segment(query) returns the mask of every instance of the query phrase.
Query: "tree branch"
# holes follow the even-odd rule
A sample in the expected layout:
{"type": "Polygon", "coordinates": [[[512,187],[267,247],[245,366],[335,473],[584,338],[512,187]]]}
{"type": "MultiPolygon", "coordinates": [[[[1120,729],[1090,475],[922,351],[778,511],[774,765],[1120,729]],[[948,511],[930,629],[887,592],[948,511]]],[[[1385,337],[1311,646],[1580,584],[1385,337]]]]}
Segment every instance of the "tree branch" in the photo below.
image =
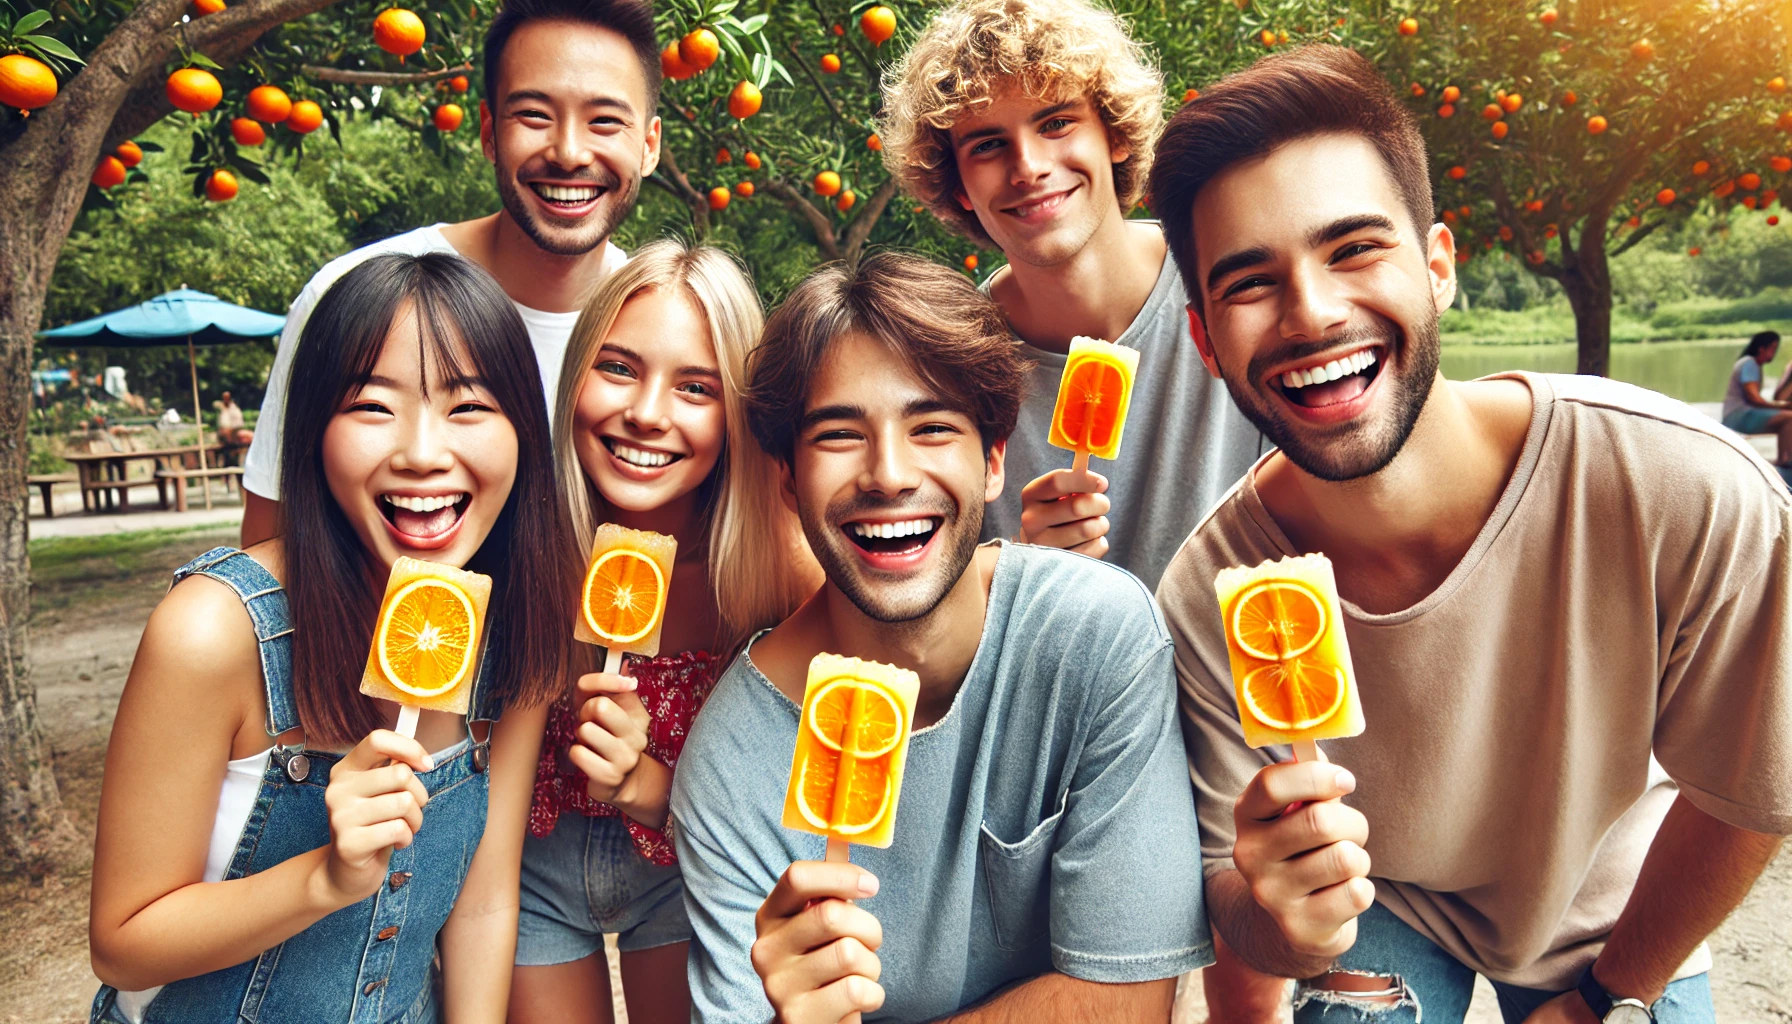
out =
{"type": "Polygon", "coordinates": [[[814,206],[803,194],[781,179],[774,178],[765,183],[765,189],[779,198],[788,209],[802,217],[810,228],[826,260],[831,261],[840,261],[843,257],[836,234],[828,217],[814,206]]]}
{"type": "Polygon", "coordinates": [[[648,180],[656,183],[683,201],[688,208],[699,237],[707,237],[710,227],[707,200],[691,184],[688,178],[680,168],[672,148],[662,142],[659,166],[648,180]]]}
{"type": "Polygon", "coordinates": [[[890,177],[881,185],[866,202],[858,216],[848,225],[845,235],[845,246],[844,257],[850,263],[857,263],[866,242],[876,223],[897,191],[896,180],[890,177]]]}
{"type": "Polygon", "coordinates": [[[322,81],[340,84],[389,87],[426,83],[473,71],[471,63],[432,71],[412,73],[345,70],[331,67],[308,65],[302,65],[300,70],[304,75],[322,81]]]}
{"type": "Polygon", "coordinates": [[[786,40],[786,48],[792,57],[792,61],[812,83],[828,108],[840,122],[856,127],[860,127],[845,115],[823,83],[809,66],[793,40],[786,40]]]}

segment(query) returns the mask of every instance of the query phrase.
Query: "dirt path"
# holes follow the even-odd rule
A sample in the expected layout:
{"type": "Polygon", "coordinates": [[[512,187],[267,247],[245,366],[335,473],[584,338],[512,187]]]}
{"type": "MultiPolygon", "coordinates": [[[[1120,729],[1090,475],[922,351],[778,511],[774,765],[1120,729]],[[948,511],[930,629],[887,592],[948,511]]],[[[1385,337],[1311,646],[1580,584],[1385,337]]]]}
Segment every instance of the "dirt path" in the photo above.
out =
{"type": "MultiPolygon", "coordinates": [[[[89,848],[106,743],[113,712],[145,621],[166,588],[170,571],[199,552],[234,539],[234,529],[127,537],[70,539],[33,552],[35,571],[32,658],[41,714],[54,749],[63,798],[89,848]]],[[[83,862],[39,887],[12,880],[0,884],[0,1024],[79,1024],[98,984],[89,969],[86,938],[89,870],[83,862]]],[[[1750,1024],[1792,1024],[1792,846],[1767,871],[1743,906],[1710,940],[1716,963],[1711,980],[1720,1020],[1750,1024]]],[[[1206,1017],[1195,985],[1178,1006],[1176,1024],[1196,1024],[1206,1017]]],[[[1498,1024],[1490,993],[1483,985],[1468,1024],[1498,1024]]]]}

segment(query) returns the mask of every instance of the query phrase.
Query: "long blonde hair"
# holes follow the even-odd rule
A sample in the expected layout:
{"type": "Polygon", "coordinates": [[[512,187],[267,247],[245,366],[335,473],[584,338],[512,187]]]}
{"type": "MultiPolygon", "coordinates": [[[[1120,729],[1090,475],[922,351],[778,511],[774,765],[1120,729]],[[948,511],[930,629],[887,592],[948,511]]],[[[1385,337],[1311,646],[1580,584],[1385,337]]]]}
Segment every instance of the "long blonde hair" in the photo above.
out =
{"type": "Polygon", "coordinates": [[[756,630],[783,621],[814,588],[821,574],[801,535],[800,526],[779,497],[777,467],[752,438],[742,397],[748,354],[759,343],[764,315],[744,269],[723,250],[664,238],[643,246],[601,283],[583,309],[570,335],[560,375],[554,421],[554,462],[561,492],[565,494],[581,558],[589,554],[596,526],[608,517],[608,504],[585,475],[575,447],[573,418],[578,398],[605,339],[628,299],[651,289],[680,289],[700,310],[708,326],[721,375],[725,433],[724,450],[706,483],[707,569],[722,621],[721,651],[731,651],[756,630]]]}

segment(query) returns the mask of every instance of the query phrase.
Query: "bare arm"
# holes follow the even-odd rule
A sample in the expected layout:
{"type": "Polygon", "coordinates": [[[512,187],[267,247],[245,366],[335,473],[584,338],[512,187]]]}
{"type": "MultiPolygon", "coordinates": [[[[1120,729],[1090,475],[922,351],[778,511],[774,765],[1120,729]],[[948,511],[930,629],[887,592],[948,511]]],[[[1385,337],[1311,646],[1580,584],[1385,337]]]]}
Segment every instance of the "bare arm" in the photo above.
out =
{"type": "Polygon", "coordinates": [[[1234,951],[1236,958],[1255,970],[1282,977],[1303,978],[1315,977],[1329,970],[1336,957],[1304,955],[1293,950],[1270,914],[1252,897],[1248,881],[1235,868],[1215,874],[1207,879],[1205,888],[1208,912],[1215,928],[1234,951]]]}
{"type": "Polygon", "coordinates": [[[1171,1018],[1175,989],[1175,978],[1128,984],[1107,984],[1081,980],[1053,971],[1013,987],[981,1005],[944,1019],[940,1024],[1042,1024],[1104,1020],[1168,1022],[1171,1018]]]}
{"type": "Polygon", "coordinates": [[[547,704],[510,711],[492,728],[490,795],[485,830],[466,879],[441,935],[447,1020],[454,1023],[504,1020],[514,961],[519,907],[520,865],[541,740],[547,716],[547,704]]]}
{"type": "Polygon", "coordinates": [[[1673,803],[1648,852],[1631,895],[1595,965],[1594,974],[1607,991],[1652,1002],[1659,998],[1675,971],[1743,899],[1779,849],[1781,838],[1738,828],[1713,818],[1682,796],[1673,803]]]}
{"type": "Polygon", "coordinates": [[[278,536],[279,503],[243,488],[241,492],[244,504],[244,512],[241,529],[241,547],[245,549],[278,536]]]}

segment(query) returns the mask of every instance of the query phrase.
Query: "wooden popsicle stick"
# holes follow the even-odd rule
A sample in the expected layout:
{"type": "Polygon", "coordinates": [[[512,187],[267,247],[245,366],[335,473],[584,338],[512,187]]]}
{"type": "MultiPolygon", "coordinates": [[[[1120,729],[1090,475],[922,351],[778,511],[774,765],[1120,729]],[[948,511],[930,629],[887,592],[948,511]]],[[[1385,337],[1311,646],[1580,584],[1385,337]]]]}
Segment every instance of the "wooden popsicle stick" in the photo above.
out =
{"type": "Polygon", "coordinates": [[[414,705],[404,704],[400,706],[400,710],[394,730],[398,734],[407,738],[414,738],[420,717],[420,708],[414,705]]]}
{"type": "Polygon", "coordinates": [[[603,673],[612,674],[619,673],[622,666],[623,652],[617,647],[606,648],[606,655],[603,669],[603,673]]]}
{"type": "Polygon", "coordinates": [[[1076,489],[1076,493],[1093,493],[1096,483],[1088,467],[1090,456],[1089,451],[1083,450],[1075,453],[1071,470],[1080,480],[1072,484],[1076,489]]]}
{"type": "Polygon", "coordinates": [[[1310,739],[1296,740],[1292,745],[1295,762],[1307,762],[1324,760],[1323,756],[1319,751],[1315,740],[1310,739]]]}
{"type": "Polygon", "coordinates": [[[825,861],[833,863],[846,863],[850,861],[850,841],[831,837],[826,840],[826,848],[825,861]]]}

